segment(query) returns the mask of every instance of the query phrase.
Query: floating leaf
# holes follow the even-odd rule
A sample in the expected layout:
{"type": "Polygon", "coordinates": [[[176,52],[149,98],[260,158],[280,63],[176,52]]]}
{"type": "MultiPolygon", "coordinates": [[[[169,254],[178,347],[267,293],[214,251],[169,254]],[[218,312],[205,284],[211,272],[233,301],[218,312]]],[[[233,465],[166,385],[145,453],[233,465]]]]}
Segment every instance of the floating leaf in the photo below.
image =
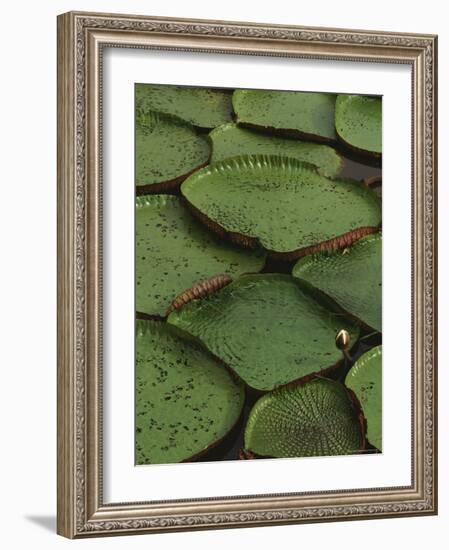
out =
{"type": "Polygon", "coordinates": [[[224,274],[219,274],[201,281],[197,283],[190,288],[177,295],[170,305],[167,311],[167,316],[173,311],[181,307],[192,300],[201,298],[211,295],[228,284],[232,283],[232,278],[224,274]]]}
{"type": "Polygon", "coordinates": [[[382,239],[381,234],[377,233],[362,238],[343,251],[324,251],[319,253],[308,255],[298,261],[293,269],[293,275],[309,283],[331,297],[345,310],[361,320],[369,326],[379,331],[382,331],[382,239]]]}
{"type": "Polygon", "coordinates": [[[196,130],[189,124],[176,117],[159,113],[149,113],[139,116],[136,128],[136,184],[139,191],[144,192],[158,192],[163,189],[174,187],[196,169],[208,162],[210,154],[210,147],[206,137],[198,134],[196,130]]]}
{"type": "Polygon", "coordinates": [[[213,128],[232,120],[232,95],[230,91],[216,89],[161,85],[136,84],[136,106],[139,111],[158,111],[175,115],[198,127],[207,128],[213,128]]]}
{"type": "Polygon", "coordinates": [[[235,90],[232,100],[238,123],[264,130],[276,131],[285,135],[328,141],[336,139],[335,130],[335,94],[283,91],[248,90],[235,90]]]}
{"type": "Polygon", "coordinates": [[[352,454],[362,450],[364,443],[359,415],[342,384],[327,379],[316,379],[302,385],[287,386],[265,395],[257,401],[250,413],[244,436],[245,449],[258,455],[281,458],[286,457],[320,456],[352,454]]]}
{"type": "Polygon", "coordinates": [[[259,251],[244,252],[220,241],[206,230],[191,215],[182,205],[181,201],[178,197],[166,195],[146,195],[136,199],[136,307],[139,312],[155,315],[164,315],[172,300],[181,292],[201,280],[220,273],[224,273],[233,276],[246,272],[260,271],[264,263],[264,255],[259,251]]]}
{"type": "Polygon", "coordinates": [[[269,136],[229,123],[213,130],[209,135],[212,142],[212,153],[211,162],[219,161],[224,159],[247,154],[255,155],[259,154],[285,156],[310,163],[316,166],[321,174],[327,176],[336,176],[343,167],[343,160],[332,147],[326,145],[300,141],[296,139],[269,136]]]}
{"type": "Polygon", "coordinates": [[[236,423],[242,410],[244,399],[244,389],[221,364],[203,349],[191,341],[187,340],[174,328],[164,323],[152,321],[137,321],[136,348],[136,438],[137,464],[155,464],[185,461],[204,451],[224,437],[236,423]]]}
{"type": "Polygon", "coordinates": [[[185,180],[181,187],[182,194],[200,215],[201,219],[220,234],[244,245],[260,244],[266,249],[292,259],[321,248],[335,248],[347,245],[366,234],[376,231],[381,219],[381,204],[374,192],[366,187],[350,180],[332,180],[319,175],[313,166],[291,158],[259,155],[237,157],[214,163],[198,171],[185,180]]]}
{"type": "Polygon", "coordinates": [[[200,340],[213,354],[221,359],[229,366],[252,388],[266,391],[331,367],[341,359],[341,353],[335,345],[335,334],[342,328],[347,329],[354,343],[358,337],[358,327],[343,317],[335,308],[304,290],[299,281],[289,275],[275,274],[243,275],[211,296],[191,301],[169,315],[168,322],[186,331],[200,340]]]}
{"type": "Polygon", "coordinates": [[[335,123],[336,129],[339,139],[351,148],[359,152],[380,156],[382,149],[382,102],[380,98],[376,98],[357,95],[337,95],[335,114],[335,123]]]}
{"type": "Polygon", "coordinates": [[[350,370],[346,377],[345,384],[349,388],[354,392],[360,403],[367,422],[367,438],[371,444],[382,451],[382,346],[377,346],[364,354],[359,358],[350,370]]]}

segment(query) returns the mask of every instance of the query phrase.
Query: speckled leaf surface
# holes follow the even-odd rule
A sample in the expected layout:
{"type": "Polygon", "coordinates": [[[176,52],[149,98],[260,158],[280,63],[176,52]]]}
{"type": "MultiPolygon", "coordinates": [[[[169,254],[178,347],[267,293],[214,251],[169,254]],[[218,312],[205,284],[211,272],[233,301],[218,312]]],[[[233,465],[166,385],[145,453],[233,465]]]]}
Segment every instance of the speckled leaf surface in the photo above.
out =
{"type": "Polygon", "coordinates": [[[363,227],[377,227],[381,220],[381,203],[373,191],[362,185],[346,180],[332,180],[319,175],[313,166],[290,158],[274,156],[257,155],[237,157],[214,163],[194,173],[182,183],[181,192],[194,207],[224,230],[256,239],[266,250],[286,253],[322,243],[363,227]]]}
{"type": "Polygon", "coordinates": [[[230,123],[213,130],[209,135],[212,142],[212,153],[211,162],[219,161],[224,159],[242,155],[256,155],[261,154],[265,155],[286,156],[310,163],[316,166],[320,174],[327,176],[336,176],[341,170],[343,166],[343,158],[331,147],[326,145],[273,136],[268,136],[234,124],[230,123]]]}
{"type": "Polygon", "coordinates": [[[245,431],[245,449],[261,456],[278,457],[295,457],[355,454],[363,448],[363,437],[357,412],[343,385],[326,379],[315,379],[303,385],[288,386],[267,394],[258,400],[251,411],[245,431]]]}
{"type": "Polygon", "coordinates": [[[256,250],[249,253],[233,247],[220,241],[193,218],[183,205],[180,198],[168,195],[148,195],[136,198],[136,310],[151,315],[163,315],[176,295],[201,280],[223,272],[231,276],[246,272],[258,272],[263,266],[265,257],[262,252],[256,250]]]}
{"type": "Polygon", "coordinates": [[[275,274],[243,275],[208,298],[192,301],[169,315],[168,322],[186,331],[200,340],[213,354],[221,359],[235,371],[248,385],[256,389],[266,391],[330,367],[341,359],[341,352],[335,346],[335,336],[339,329],[347,329],[354,343],[358,337],[358,328],[339,313],[329,308],[327,303],[320,301],[302,288],[298,280],[289,275],[275,274]]]}
{"type": "Polygon", "coordinates": [[[382,151],[382,102],[380,98],[376,98],[357,95],[339,95],[336,100],[335,117],[335,124],[337,133],[340,139],[351,147],[366,152],[380,155],[382,151]]]}
{"type": "Polygon", "coordinates": [[[207,128],[213,128],[232,120],[232,92],[216,89],[146,84],[136,84],[136,107],[143,111],[158,111],[175,115],[198,127],[207,128]]]}
{"type": "Polygon", "coordinates": [[[367,422],[367,438],[370,443],[378,449],[382,451],[382,346],[377,346],[367,352],[358,359],[346,376],[345,385],[354,392],[360,403],[367,422]]]}
{"type": "Polygon", "coordinates": [[[244,389],[221,364],[196,344],[186,339],[174,328],[164,323],[152,321],[137,321],[136,334],[136,464],[155,464],[179,462],[190,458],[206,449],[224,437],[236,423],[242,410],[244,399],[244,389]]]}
{"type": "Polygon", "coordinates": [[[275,131],[291,131],[308,136],[329,140],[335,139],[335,94],[282,91],[248,90],[236,90],[233,95],[232,100],[238,123],[247,124],[264,129],[271,129],[275,131]]]}
{"type": "Polygon", "coordinates": [[[308,255],[298,261],[292,270],[294,276],[306,281],[325,293],[336,301],[342,308],[361,320],[366,324],[378,331],[382,331],[382,238],[380,232],[362,238],[343,251],[326,251],[308,255]]]}
{"type": "Polygon", "coordinates": [[[136,126],[136,187],[146,186],[179,180],[207,162],[210,156],[210,146],[206,137],[198,134],[196,130],[189,124],[176,117],[159,113],[149,113],[139,116],[136,126]]]}

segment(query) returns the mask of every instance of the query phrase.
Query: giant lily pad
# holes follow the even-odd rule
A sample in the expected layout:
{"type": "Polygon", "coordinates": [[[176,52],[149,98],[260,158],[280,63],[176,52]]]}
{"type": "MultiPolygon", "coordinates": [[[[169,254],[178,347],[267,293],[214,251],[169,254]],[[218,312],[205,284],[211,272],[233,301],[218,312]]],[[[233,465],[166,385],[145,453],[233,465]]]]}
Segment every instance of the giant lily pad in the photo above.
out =
{"type": "Polygon", "coordinates": [[[382,239],[381,234],[377,233],[364,237],[342,251],[324,251],[319,253],[308,255],[298,261],[292,270],[294,276],[306,281],[322,291],[335,300],[342,308],[355,316],[374,329],[382,331],[382,239]]]}
{"type": "Polygon", "coordinates": [[[203,349],[191,341],[187,340],[174,328],[163,323],[152,321],[137,321],[136,349],[136,464],[154,464],[180,462],[192,458],[223,438],[237,422],[243,406],[244,398],[244,389],[221,364],[203,349]]]}
{"type": "Polygon", "coordinates": [[[335,140],[335,94],[283,91],[247,90],[235,90],[232,100],[238,123],[263,130],[274,131],[286,135],[316,139],[323,141],[335,140]]]}
{"type": "Polygon", "coordinates": [[[315,249],[345,247],[365,234],[376,231],[381,219],[381,203],[372,190],[355,182],[347,180],[332,180],[319,175],[314,166],[286,157],[258,155],[237,157],[214,163],[198,171],[182,183],[181,192],[203,220],[219,233],[245,245],[261,244],[265,249],[290,258],[299,257],[315,249]]]}
{"type": "Polygon", "coordinates": [[[247,154],[253,155],[258,154],[285,156],[291,157],[301,161],[305,161],[317,166],[319,173],[326,176],[336,176],[342,168],[343,160],[332,147],[326,145],[300,141],[296,139],[291,139],[266,135],[229,123],[215,129],[209,134],[212,142],[212,153],[211,162],[219,161],[224,159],[247,154]]]}
{"type": "Polygon", "coordinates": [[[178,197],[166,195],[147,195],[137,198],[136,203],[136,307],[139,312],[155,315],[163,315],[175,296],[198,281],[220,273],[224,273],[233,276],[246,272],[260,271],[264,263],[264,254],[257,250],[250,253],[237,249],[219,240],[194,219],[184,207],[178,197]]]}
{"type": "Polygon", "coordinates": [[[324,379],[315,379],[303,385],[288,386],[265,395],[257,401],[250,413],[244,436],[245,449],[258,455],[273,457],[293,457],[339,455],[352,454],[362,450],[364,443],[359,414],[342,384],[324,379]]]}
{"type": "Polygon", "coordinates": [[[158,111],[175,115],[196,126],[204,128],[213,128],[232,120],[232,96],[230,92],[225,90],[165,85],[137,84],[136,89],[136,108],[141,111],[158,111]]]}
{"type": "Polygon", "coordinates": [[[341,353],[335,345],[335,336],[339,329],[345,329],[350,333],[352,342],[358,339],[358,329],[356,325],[342,316],[340,312],[325,302],[305,291],[298,280],[289,275],[275,274],[242,276],[209,297],[191,301],[169,315],[168,322],[186,331],[200,340],[213,354],[229,365],[251,388],[266,391],[331,367],[341,359],[341,353]]]}
{"type": "Polygon", "coordinates": [[[175,186],[193,171],[208,162],[210,154],[210,147],[206,137],[198,134],[196,130],[189,124],[176,117],[159,113],[150,112],[138,116],[136,128],[136,184],[139,192],[155,192],[175,186]]]}
{"type": "Polygon", "coordinates": [[[382,150],[382,102],[380,98],[376,98],[357,95],[339,95],[336,100],[335,117],[335,124],[337,133],[340,140],[357,152],[370,154],[374,156],[380,157],[382,150]]]}
{"type": "Polygon", "coordinates": [[[377,346],[367,352],[359,358],[350,370],[346,377],[345,384],[349,388],[354,392],[360,403],[367,422],[367,437],[369,442],[378,449],[382,451],[382,346],[377,346]]]}

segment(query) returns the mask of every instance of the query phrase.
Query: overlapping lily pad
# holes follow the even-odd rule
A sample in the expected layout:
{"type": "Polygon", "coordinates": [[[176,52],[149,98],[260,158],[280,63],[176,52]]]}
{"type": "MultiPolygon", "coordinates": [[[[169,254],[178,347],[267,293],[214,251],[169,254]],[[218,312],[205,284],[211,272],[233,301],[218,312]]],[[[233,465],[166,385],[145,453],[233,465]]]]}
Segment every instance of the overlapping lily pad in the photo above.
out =
{"type": "Polygon", "coordinates": [[[327,302],[322,300],[320,295],[313,296],[302,287],[299,281],[290,275],[274,274],[241,276],[211,296],[198,300],[193,300],[169,315],[168,322],[182,329],[199,339],[213,354],[229,365],[251,388],[266,391],[331,367],[341,359],[341,353],[335,345],[335,335],[341,329],[348,330],[352,343],[358,339],[358,327],[327,302]]]}
{"type": "Polygon", "coordinates": [[[207,163],[210,156],[210,146],[206,137],[198,134],[196,130],[189,124],[174,116],[153,112],[139,115],[136,127],[136,184],[139,192],[156,192],[176,186],[193,171],[207,163]]]}
{"type": "Polygon", "coordinates": [[[175,115],[196,126],[210,129],[232,120],[232,96],[230,92],[224,90],[183,86],[174,86],[150,84],[136,84],[136,108],[142,111],[158,111],[175,115]]]}
{"type": "Polygon", "coordinates": [[[175,328],[163,323],[152,321],[137,321],[136,348],[136,463],[143,464],[173,463],[190,459],[219,441],[230,431],[239,418],[244,402],[244,389],[225,368],[206,351],[196,344],[184,338],[175,328]]]}
{"type": "Polygon", "coordinates": [[[238,123],[266,131],[276,132],[285,135],[314,139],[321,141],[331,141],[336,138],[335,129],[335,95],[326,93],[293,92],[283,91],[249,90],[235,90],[232,100],[238,123]]]}
{"type": "Polygon", "coordinates": [[[336,176],[341,170],[343,166],[343,159],[333,148],[327,145],[301,141],[294,139],[265,135],[237,125],[233,123],[229,123],[213,130],[209,135],[212,142],[212,152],[211,163],[240,155],[255,155],[259,154],[291,157],[301,161],[305,161],[316,166],[320,174],[327,176],[336,176]]]}
{"type": "Polygon", "coordinates": [[[196,172],[184,181],[181,187],[182,194],[200,215],[201,219],[222,236],[249,246],[259,244],[269,251],[288,258],[295,258],[320,248],[336,248],[347,245],[368,233],[376,231],[381,219],[381,203],[373,191],[355,182],[347,180],[332,180],[319,175],[314,166],[291,158],[274,156],[257,155],[237,157],[214,163],[196,172]]]}
{"type": "Polygon", "coordinates": [[[257,250],[248,253],[221,241],[199,224],[183,206],[180,198],[167,195],[147,195],[137,198],[136,203],[136,307],[137,311],[151,315],[163,315],[176,295],[201,280],[219,273],[223,273],[233,276],[246,272],[255,272],[260,270],[264,263],[264,254],[257,250]]]}
{"type": "Polygon", "coordinates": [[[344,386],[336,382],[324,379],[315,379],[303,385],[288,386],[265,395],[257,401],[250,413],[244,436],[245,449],[258,455],[281,458],[286,457],[321,456],[349,454],[356,453],[363,448],[364,442],[359,415],[344,386]]]}
{"type": "Polygon", "coordinates": [[[380,98],[357,95],[339,95],[336,100],[335,115],[335,124],[338,137],[342,141],[348,146],[358,152],[376,157],[380,157],[382,152],[382,102],[380,98]]]}
{"type": "Polygon", "coordinates": [[[369,442],[378,449],[382,451],[382,346],[377,346],[367,352],[358,359],[349,372],[346,377],[345,383],[356,395],[360,403],[367,422],[367,437],[369,442]]]}
{"type": "Polygon", "coordinates": [[[380,232],[362,238],[351,246],[341,251],[324,251],[319,253],[308,255],[298,261],[292,270],[294,276],[306,281],[325,293],[336,301],[342,308],[361,320],[367,325],[378,331],[382,330],[382,240],[380,232]]]}

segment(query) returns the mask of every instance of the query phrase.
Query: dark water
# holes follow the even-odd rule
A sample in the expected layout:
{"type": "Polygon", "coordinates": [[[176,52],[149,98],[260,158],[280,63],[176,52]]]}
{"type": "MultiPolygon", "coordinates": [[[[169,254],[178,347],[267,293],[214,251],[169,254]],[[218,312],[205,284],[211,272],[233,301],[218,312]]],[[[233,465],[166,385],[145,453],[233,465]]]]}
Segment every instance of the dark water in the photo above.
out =
{"type": "Polygon", "coordinates": [[[360,163],[350,159],[344,156],[344,166],[341,175],[347,177],[358,180],[363,180],[367,178],[376,177],[380,177],[382,173],[381,167],[375,167],[360,163]]]}

